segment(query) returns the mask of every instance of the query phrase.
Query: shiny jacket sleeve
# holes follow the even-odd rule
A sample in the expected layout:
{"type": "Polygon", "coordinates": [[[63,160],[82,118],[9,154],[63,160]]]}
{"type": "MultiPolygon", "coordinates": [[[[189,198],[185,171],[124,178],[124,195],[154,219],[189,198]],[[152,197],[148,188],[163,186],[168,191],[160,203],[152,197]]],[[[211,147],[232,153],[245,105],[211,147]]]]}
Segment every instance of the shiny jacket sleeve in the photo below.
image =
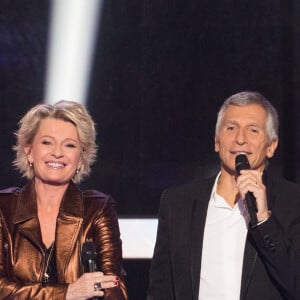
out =
{"type": "Polygon", "coordinates": [[[122,247],[117,216],[114,207],[114,201],[110,196],[102,210],[98,211],[94,220],[93,229],[94,240],[96,245],[96,249],[98,254],[98,260],[97,264],[105,275],[116,275],[120,277],[119,285],[117,287],[105,290],[104,300],[123,300],[127,299],[127,294],[124,282],[124,273],[121,266],[122,258],[122,247]]]}

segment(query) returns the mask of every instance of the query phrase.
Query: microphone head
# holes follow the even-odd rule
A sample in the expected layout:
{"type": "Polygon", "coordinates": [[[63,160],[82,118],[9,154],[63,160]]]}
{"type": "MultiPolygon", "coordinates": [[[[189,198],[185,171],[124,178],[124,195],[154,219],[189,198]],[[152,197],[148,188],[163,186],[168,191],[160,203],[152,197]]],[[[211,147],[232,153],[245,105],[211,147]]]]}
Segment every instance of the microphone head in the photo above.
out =
{"type": "Polygon", "coordinates": [[[87,260],[91,259],[95,259],[97,255],[95,246],[93,242],[85,242],[82,247],[82,258],[84,261],[87,260]]]}
{"type": "Polygon", "coordinates": [[[95,246],[93,242],[85,242],[82,247],[81,258],[82,263],[84,272],[92,272],[96,271],[97,267],[96,266],[96,260],[97,254],[95,246]]]}
{"type": "Polygon", "coordinates": [[[238,173],[239,175],[241,170],[246,170],[251,168],[248,160],[246,155],[244,154],[240,154],[236,156],[235,161],[235,168],[238,173]]]}

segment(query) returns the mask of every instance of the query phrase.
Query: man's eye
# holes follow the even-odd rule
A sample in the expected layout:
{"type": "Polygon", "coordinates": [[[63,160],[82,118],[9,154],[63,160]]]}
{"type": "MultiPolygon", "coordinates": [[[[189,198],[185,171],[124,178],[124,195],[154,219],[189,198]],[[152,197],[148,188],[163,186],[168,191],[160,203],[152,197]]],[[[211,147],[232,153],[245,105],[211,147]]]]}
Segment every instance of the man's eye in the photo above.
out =
{"type": "Polygon", "coordinates": [[[258,133],[260,131],[256,128],[252,128],[249,130],[253,133],[258,133]]]}
{"type": "Polygon", "coordinates": [[[227,129],[228,131],[232,131],[236,128],[233,126],[228,126],[227,129]]]}

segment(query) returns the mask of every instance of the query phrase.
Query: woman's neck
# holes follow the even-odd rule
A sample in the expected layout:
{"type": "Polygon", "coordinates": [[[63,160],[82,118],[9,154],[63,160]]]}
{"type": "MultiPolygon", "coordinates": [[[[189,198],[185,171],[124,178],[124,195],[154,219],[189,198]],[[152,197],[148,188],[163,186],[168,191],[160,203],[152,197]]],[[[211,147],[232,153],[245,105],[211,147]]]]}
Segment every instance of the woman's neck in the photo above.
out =
{"type": "Polygon", "coordinates": [[[55,239],[56,224],[62,199],[67,188],[69,184],[61,185],[55,185],[47,184],[43,182],[36,178],[35,181],[35,187],[37,202],[37,211],[42,237],[43,242],[46,248],[49,248],[55,239]]]}
{"type": "Polygon", "coordinates": [[[38,210],[39,208],[46,209],[58,209],[61,203],[64,194],[69,184],[59,185],[53,185],[45,183],[40,180],[36,178],[35,179],[35,188],[37,200],[38,210]]]}

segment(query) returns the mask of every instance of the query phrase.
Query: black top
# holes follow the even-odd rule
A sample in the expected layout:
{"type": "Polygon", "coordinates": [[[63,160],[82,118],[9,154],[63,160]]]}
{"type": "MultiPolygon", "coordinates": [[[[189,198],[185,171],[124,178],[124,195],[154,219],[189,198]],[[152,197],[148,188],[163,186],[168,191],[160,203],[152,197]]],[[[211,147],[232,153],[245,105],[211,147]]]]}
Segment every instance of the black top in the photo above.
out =
{"type": "Polygon", "coordinates": [[[56,251],[55,242],[53,242],[53,243],[50,247],[46,249],[45,256],[46,268],[43,280],[43,284],[55,284],[57,283],[57,279],[56,260],[56,251]]]}

